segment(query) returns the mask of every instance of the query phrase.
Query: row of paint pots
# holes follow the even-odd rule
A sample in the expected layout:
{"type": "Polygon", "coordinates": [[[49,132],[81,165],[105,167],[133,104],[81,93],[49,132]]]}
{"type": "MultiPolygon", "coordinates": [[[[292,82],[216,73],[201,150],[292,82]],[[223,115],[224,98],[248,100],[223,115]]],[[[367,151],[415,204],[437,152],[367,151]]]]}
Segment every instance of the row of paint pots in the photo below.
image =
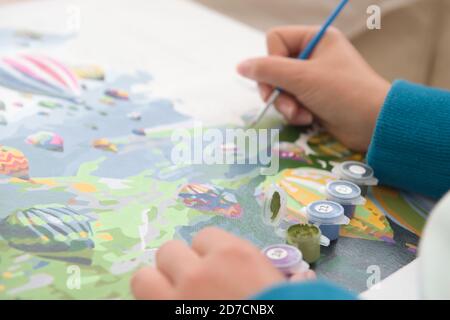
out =
{"type": "MultiPolygon", "coordinates": [[[[373,170],[368,166],[362,163],[352,161],[342,163],[333,169],[334,174],[341,180],[332,181],[325,186],[323,191],[326,194],[327,200],[313,202],[303,209],[303,212],[307,218],[308,224],[295,225],[291,226],[286,230],[278,229],[279,233],[287,238],[287,243],[299,249],[303,259],[307,262],[312,263],[316,261],[320,258],[320,246],[328,246],[330,242],[338,239],[341,225],[347,225],[354,214],[357,205],[365,205],[366,199],[362,196],[367,193],[368,186],[377,184],[377,180],[373,175],[373,170]]],[[[265,222],[275,227],[279,226],[285,214],[286,208],[286,201],[285,196],[280,196],[284,193],[278,188],[273,186],[268,195],[270,200],[265,202],[265,222]],[[274,207],[278,208],[278,212],[275,212],[274,207]],[[274,206],[274,198],[277,205],[274,206]]],[[[265,252],[269,259],[277,264],[272,255],[272,257],[265,252]]],[[[292,250],[288,251],[292,254],[292,250]]]]}
{"type": "Polygon", "coordinates": [[[320,228],[321,233],[331,241],[338,240],[341,225],[347,225],[353,217],[357,206],[366,204],[366,199],[363,197],[367,194],[368,186],[375,185],[379,182],[374,176],[373,169],[367,165],[359,162],[351,161],[340,163],[333,168],[333,172],[339,180],[330,182],[325,186],[323,191],[326,195],[327,200],[314,202],[307,206],[304,211],[309,223],[316,225],[320,228]]]}
{"type": "Polygon", "coordinates": [[[332,241],[338,239],[339,233],[340,225],[348,224],[353,217],[357,206],[360,205],[365,205],[366,201],[365,197],[367,194],[369,186],[373,186],[378,184],[378,180],[374,177],[374,172],[372,168],[366,164],[354,161],[347,161],[335,166],[332,171],[339,180],[329,182],[323,190],[327,197],[327,201],[313,203],[306,208],[306,212],[309,222],[320,226],[322,233],[332,241]],[[343,214],[348,219],[342,218],[343,214]]]}

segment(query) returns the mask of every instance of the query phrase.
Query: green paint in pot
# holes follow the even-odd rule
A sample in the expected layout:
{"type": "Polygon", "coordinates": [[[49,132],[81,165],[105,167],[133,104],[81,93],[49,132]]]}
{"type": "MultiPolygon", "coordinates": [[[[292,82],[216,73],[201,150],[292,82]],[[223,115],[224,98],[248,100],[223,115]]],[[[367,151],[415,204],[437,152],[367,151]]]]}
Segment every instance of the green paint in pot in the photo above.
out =
{"type": "Polygon", "coordinates": [[[287,231],[287,243],[296,247],[302,252],[304,260],[309,263],[313,263],[317,261],[320,257],[320,242],[321,234],[320,230],[317,226],[310,224],[298,224],[290,227],[287,231]]]}

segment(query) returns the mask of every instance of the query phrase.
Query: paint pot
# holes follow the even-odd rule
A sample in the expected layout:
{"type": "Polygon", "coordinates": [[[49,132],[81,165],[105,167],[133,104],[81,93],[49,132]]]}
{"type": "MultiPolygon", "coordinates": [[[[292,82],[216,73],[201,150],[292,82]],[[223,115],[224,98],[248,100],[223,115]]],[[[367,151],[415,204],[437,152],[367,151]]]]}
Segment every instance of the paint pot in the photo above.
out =
{"type": "Polygon", "coordinates": [[[287,243],[298,248],[302,252],[304,260],[309,263],[313,263],[317,261],[320,257],[320,248],[321,244],[329,245],[329,240],[325,238],[325,243],[323,243],[323,238],[322,234],[320,230],[317,226],[310,224],[298,224],[289,227],[287,231],[287,243]]]}
{"type": "Polygon", "coordinates": [[[366,196],[368,191],[368,186],[376,186],[379,180],[374,177],[374,171],[371,167],[366,164],[360,162],[352,161],[346,161],[335,166],[332,171],[338,178],[342,180],[346,180],[354,183],[360,187],[362,196],[366,196]]]}
{"type": "Polygon", "coordinates": [[[287,212],[287,194],[283,189],[278,186],[274,184],[270,186],[268,190],[265,194],[265,198],[263,206],[263,214],[262,218],[264,223],[274,227],[278,227],[281,223],[285,217],[287,212]]]}
{"type": "Polygon", "coordinates": [[[306,214],[308,218],[309,223],[317,225],[320,229],[323,235],[331,241],[338,240],[340,231],[340,226],[348,224],[350,221],[350,219],[344,215],[344,208],[338,203],[332,201],[324,200],[322,201],[317,201],[312,203],[306,207],[306,214]]]}
{"type": "Polygon", "coordinates": [[[262,250],[263,254],[271,261],[273,265],[287,277],[289,277],[296,273],[300,272],[304,272],[309,270],[309,264],[303,260],[303,254],[297,247],[289,245],[283,244],[273,245],[267,247],[262,250]]]}
{"type": "Polygon", "coordinates": [[[361,190],[359,186],[351,182],[342,180],[336,180],[328,183],[325,188],[325,193],[328,200],[341,204],[344,209],[344,213],[348,218],[352,219],[354,215],[355,211],[357,205],[363,205],[366,203],[366,199],[361,196],[361,190]]]}

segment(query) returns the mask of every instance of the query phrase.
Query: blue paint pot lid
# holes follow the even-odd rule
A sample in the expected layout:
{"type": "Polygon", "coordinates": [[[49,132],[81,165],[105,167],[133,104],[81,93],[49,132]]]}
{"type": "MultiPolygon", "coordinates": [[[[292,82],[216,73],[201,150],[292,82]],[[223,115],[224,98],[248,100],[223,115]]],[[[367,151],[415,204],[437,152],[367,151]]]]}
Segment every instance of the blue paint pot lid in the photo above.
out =
{"type": "Polygon", "coordinates": [[[267,247],[262,250],[263,254],[271,261],[273,265],[279,269],[294,268],[303,262],[303,256],[301,251],[296,247],[284,244],[280,244],[276,245],[272,245],[267,247]]]}
{"type": "MultiPolygon", "coordinates": [[[[326,192],[327,196],[332,198],[334,198],[330,200],[335,200],[339,202],[341,199],[345,202],[350,202],[357,199],[361,196],[361,188],[357,185],[349,181],[341,180],[337,180],[339,181],[335,181],[329,182],[326,186],[326,192]]],[[[352,204],[351,202],[347,204],[352,204]]]]}
{"type": "Polygon", "coordinates": [[[306,211],[308,218],[309,222],[316,223],[320,225],[325,225],[344,224],[346,223],[342,223],[345,217],[344,213],[344,209],[341,204],[332,201],[325,200],[321,201],[317,201],[312,203],[307,206],[306,211]]]}
{"type": "Polygon", "coordinates": [[[375,185],[379,182],[374,176],[374,171],[371,167],[366,164],[360,162],[354,161],[346,161],[333,168],[333,173],[337,174],[340,178],[345,180],[349,180],[359,185],[375,185]]]}

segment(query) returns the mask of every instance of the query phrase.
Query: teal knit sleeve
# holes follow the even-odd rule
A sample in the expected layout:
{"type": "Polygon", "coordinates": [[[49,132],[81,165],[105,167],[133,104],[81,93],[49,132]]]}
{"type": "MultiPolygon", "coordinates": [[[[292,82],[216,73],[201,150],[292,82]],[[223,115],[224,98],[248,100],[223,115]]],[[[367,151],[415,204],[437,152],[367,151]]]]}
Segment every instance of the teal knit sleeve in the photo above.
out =
{"type": "Polygon", "coordinates": [[[294,283],[296,282],[287,282],[266,290],[252,298],[256,300],[356,300],[357,296],[347,290],[326,281],[320,280],[315,281],[309,281],[294,283]]]}
{"type": "Polygon", "coordinates": [[[367,157],[368,162],[373,168],[380,183],[409,191],[420,193],[435,198],[441,198],[450,188],[450,92],[426,87],[404,81],[396,81],[390,91],[379,116],[367,157]]]}

